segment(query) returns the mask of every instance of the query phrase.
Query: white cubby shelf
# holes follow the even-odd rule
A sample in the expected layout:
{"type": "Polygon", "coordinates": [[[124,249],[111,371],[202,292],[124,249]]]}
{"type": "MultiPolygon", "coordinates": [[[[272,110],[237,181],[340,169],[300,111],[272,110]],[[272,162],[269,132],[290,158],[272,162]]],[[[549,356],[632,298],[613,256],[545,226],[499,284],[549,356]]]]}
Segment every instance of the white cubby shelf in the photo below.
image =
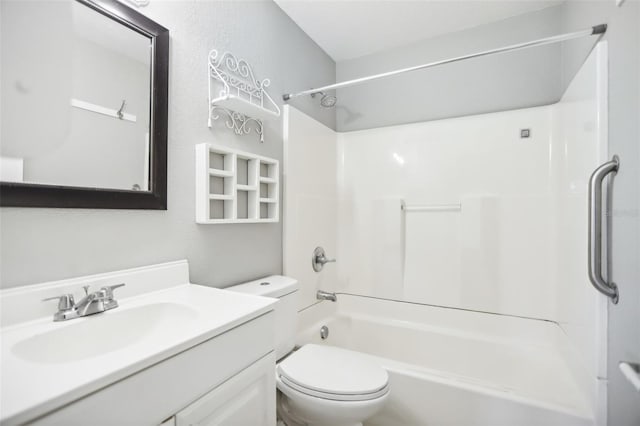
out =
{"type": "Polygon", "coordinates": [[[196,222],[200,224],[255,223],[279,222],[279,164],[278,160],[207,143],[196,144],[196,222]]]}

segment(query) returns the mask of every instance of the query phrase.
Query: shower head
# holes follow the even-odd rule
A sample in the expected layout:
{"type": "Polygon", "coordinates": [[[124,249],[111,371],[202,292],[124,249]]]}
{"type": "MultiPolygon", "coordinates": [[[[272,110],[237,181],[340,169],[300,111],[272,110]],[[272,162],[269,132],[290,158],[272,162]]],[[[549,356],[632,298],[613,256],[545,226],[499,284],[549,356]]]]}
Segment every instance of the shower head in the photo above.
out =
{"type": "Polygon", "coordinates": [[[328,108],[334,107],[337,101],[337,97],[332,95],[328,95],[323,92],[316,92],[311,94],[312,99],[313,97],[314,99],[317,94],[322,95],[320,102],[321,106],[328,108]]]}

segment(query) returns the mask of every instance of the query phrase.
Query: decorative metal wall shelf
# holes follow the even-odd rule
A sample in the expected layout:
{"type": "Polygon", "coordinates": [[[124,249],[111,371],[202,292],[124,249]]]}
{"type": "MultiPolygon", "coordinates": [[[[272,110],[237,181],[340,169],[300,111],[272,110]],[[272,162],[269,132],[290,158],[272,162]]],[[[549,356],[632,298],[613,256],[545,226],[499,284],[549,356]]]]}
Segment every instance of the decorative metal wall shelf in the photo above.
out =
{"type": "Polygon", "coordinates": [[[226,52],[221,55],[214,49],[209,52],[208,62],[209,82],[209,105],[208,126],[212,128],[212,120],[224,119],[226,127],[232,130],[238,135],[248,134],[253,130],[260,138],[260,142],[264,142],[263,129],[263,120],[278,118],[281,113],[280,109],[265,89],[270,85],[270,79],[259,80],[255,78],[252,68],[246,60],[236,58],[233,54],[226,52]]]}

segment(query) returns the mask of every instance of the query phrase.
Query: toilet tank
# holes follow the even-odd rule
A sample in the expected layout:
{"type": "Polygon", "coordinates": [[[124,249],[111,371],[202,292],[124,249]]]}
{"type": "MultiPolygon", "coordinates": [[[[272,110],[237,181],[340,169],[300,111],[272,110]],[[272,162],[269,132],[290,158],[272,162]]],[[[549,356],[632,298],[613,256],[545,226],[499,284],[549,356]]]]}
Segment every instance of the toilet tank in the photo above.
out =
{"type": "Polygon", "coordinates": [[[292,278],[278,275],[274,275],[225,288],[225,290],[233,291],[265,297],[277,298],[278,300],[274,308],[275,314],[275,324],[276,328],[275,333],[276,340],[275,345],[276,358],[279,359],[288,354],[293,348],[295,344],[295,337],[297,325],[297,315],[298,303],[297,298],[299,286],[298,281],[292,278]]]}

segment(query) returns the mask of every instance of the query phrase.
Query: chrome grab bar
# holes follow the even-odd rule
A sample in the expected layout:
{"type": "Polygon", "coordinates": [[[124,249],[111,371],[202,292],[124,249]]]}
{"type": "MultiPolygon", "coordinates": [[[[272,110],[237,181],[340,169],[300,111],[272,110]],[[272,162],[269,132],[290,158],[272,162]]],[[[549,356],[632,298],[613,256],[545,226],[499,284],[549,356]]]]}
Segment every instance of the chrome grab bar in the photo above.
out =
{"type": "Polygon", "coordinates": [[[612,282],[606,282],[602,275],[602,207],[603,202],[602,198],[603,194],[602,188],[603,180],[608,174],[617,172],[619,168],[619,159],[617,155],[614,155],[611,161],[606,162],[597,168],[590,177],[589,184],[589,213],[588,266],[589,278],[592,284],[598,291],[612,299],[613,304],[617,304],[619,296],[616,284],[612,282]]]}

